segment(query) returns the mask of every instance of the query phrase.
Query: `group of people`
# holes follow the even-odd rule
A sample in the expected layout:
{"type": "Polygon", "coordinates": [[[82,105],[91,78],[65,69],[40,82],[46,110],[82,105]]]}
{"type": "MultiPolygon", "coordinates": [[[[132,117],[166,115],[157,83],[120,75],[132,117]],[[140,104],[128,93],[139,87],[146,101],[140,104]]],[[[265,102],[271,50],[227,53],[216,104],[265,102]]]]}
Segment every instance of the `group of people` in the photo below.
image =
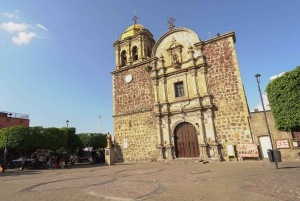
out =
{"type": "Polygon", "coordinates": [[[71,167],[73,167],[75,162],[75,158],[74,155],[69,155],[71,156],[65,155],[61,156],[55,155],[46,156],[40,155],[37,159],[37,156],[35,159],[40,168],[44,168],[48,167],[49,169],[66,168],[68,167],[68,163],[72,164],[71,165],[71,167]]]}

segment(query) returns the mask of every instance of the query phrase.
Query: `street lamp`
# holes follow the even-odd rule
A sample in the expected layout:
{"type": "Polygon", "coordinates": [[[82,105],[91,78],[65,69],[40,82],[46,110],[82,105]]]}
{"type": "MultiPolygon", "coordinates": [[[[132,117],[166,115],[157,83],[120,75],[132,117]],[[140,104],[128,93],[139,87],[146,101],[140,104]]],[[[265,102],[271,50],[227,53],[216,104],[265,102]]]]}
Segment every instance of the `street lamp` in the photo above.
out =
{"type": "MultiPolygon", "coordinates": [[[[271,143],[272,151],[274,150],[273,141],[271,136],[269,127],[266,115],[266,113],[263,100],[261,91],[260,86],[260,77],[261,75],[257,73],[255,76],[257,80],[258,86],[259,91],[262,105],[264,113],[264,116],[266,123],[268,134],[270,138],[271,143]]],[[[278,169],[278,167],[277,160],[275,155],[274,153],[274,158],[276,169],[278,169]]]]}
{"type": "Polygon", "coordinates": [[[66,121],[67,127],[68,129],[69,120],[66,121]]]}
{"type": "Polygon", "coordinates": [[[9,116],[8,121],[8,128],[6,134],[5,148],[4,153],[4,163],[5,167],[4,168],[6,169],[7,162],[6,161],[7,148],[8,136],[9,132],[10,122],[12,114],[10,113],[7,115],[9,116]]]}

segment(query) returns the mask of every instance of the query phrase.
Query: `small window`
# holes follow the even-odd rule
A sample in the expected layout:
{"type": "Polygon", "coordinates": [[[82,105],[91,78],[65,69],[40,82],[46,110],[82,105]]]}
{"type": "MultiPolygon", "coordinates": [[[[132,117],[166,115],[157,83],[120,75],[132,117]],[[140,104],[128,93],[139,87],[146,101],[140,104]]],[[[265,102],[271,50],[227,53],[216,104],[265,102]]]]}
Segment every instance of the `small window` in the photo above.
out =
{"type": "Polygon", "coordinates": [[[184,91],[183,82],[177,82],[179,83],[175,83],[174,87],[175,85],[175,97],[179,97],[184,96],[184,91]]]}
{"type": "Polygon", "coordinates": [[[138,51],[136,46],[134,46],[132,50],[133,60],[134,61],[138,60],[138,51]]]}

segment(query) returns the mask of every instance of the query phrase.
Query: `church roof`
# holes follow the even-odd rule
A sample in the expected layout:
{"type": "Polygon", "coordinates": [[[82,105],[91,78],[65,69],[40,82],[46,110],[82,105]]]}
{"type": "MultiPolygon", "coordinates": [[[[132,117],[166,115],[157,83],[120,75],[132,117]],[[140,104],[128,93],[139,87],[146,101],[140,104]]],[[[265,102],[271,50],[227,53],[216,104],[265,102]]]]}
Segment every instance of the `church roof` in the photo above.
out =
{"type": "Polygon", "coordinates": [[[143,29],[144,29],[143,25],[139,24],[134,24],[130,26],[126,29],[126,30],[121,36],[121,40],[125,39],[127,37],[135,35],[136,33],[143,29]]]}

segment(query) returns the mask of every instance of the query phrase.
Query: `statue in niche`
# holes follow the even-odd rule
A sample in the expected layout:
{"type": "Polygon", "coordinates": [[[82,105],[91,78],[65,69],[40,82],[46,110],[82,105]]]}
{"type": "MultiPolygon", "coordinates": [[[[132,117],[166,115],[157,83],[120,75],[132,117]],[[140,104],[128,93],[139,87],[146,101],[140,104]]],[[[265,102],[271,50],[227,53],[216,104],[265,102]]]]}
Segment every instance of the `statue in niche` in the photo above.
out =
{"type": "Polygon", "coordinates": [[[180,63],[181,61],[181,55],[182,45],[178,44],[175,38],[173,37],[172,36],[171,43],[171,44],[167,50],[169,52],[170,56],[170,61],[175,69],[179,69],[181,65],[180,63]]]}
{"type": "Polygon", "coordinates": [[[173,63],[179,63],[178,56],[175,52],[172,57],[173,61],[173,63]]]}

